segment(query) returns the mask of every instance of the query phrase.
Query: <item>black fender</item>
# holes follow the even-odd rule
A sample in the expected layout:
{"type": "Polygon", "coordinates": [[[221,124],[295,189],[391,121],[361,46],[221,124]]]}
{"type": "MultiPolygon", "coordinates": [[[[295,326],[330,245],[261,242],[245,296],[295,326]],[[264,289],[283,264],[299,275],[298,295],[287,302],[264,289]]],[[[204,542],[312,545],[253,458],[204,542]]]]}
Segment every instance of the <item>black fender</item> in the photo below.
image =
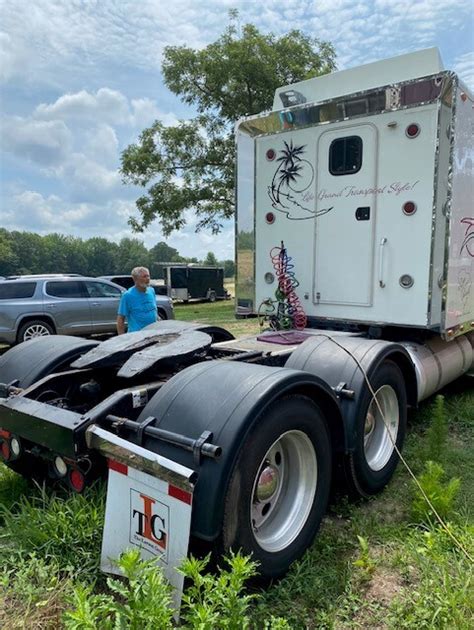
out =
{"type": "Polygon", "coordinates": [[[344,426],[344,439],[337,444],[342,445],[346,453],[354,450],[357,422],[362,392],[366,387],[365,372],[370,382],[371,377],[385,360],[390,360],[397,364],[404,377],[409,405],[417,406],[417,389],[415,368],[407,351],[402,345],[393,342],[368,338],[355,335],[339,335],[325,332],[305,341],[290,356],[285,366],[289,368],[303,370],[320,377],[335,389],[342,387],[355,393],[352,399],[343,394],[339,397],[344,426]]]}
{"type": "Polygon", "coordinates": [[[83,338],[63,335],[51,335],[32,339],[11,348],[0,357],[0,382],[8,384],[15,380],[18,387],[26,388],[48,375],[65,368],[74,360],[82,354],[97,346],[99,342],[94,340],[88,340],[83,338]]]}
{"type": "Polygon", "coordinates": [[[317,376],[291,369],[228,361],[209,361],[194,365],[182,371],[171,379],[156,393],[143,410],[138,421],[154,416],[158,419],[157,427],[198,439],[205,430],[213,433],[212,442],[222,448],[222,455],[218,461],[203,457],[198,465],[192,454],[170,444],[158,443],[151,438],[146,438],[143,445],[150,450],[157,452],[197,471],[199,475],[194,494],[193,510],[191,530],[194,535],[206,540],[213,540],[219,535],[223,516],[225,494],[240,448],[249,432],[256,428],[259,417],[268,405],[277,399],[294,393],[306,395],[319,405],[329,425],[342,422],[337,399],[329,386],[317,376]]]}

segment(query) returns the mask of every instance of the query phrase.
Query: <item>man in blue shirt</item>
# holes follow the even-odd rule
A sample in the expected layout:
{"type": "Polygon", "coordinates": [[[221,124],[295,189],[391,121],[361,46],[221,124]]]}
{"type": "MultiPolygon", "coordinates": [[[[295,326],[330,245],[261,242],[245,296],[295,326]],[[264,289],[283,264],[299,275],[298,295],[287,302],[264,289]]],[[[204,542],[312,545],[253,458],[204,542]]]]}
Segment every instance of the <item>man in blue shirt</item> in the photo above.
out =
{"type": "Polygon", "coordinates": [[[117,319],[117,331],[119,335],[125,333],[125,319],[127,323],[128,332],[133,332],[138,331],[150,324],[157,321],[157,313],[155,293],[149,286],[150,280],[150,274],[148,269],[144,267],[135,267],[131,273],[135,285],[123,293],[119,305],[117,319]]]}

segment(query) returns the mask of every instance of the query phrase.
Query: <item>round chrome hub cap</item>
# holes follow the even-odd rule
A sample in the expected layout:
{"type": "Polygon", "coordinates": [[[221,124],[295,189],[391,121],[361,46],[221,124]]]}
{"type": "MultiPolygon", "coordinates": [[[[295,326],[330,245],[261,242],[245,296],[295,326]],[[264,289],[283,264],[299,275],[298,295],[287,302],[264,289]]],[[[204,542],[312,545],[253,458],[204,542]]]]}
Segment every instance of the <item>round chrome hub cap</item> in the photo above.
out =
{"type": "Polygon", "coordinates": [[[250,514],[255,539],[263,550],[274,553],[285,549],[296,539],[305,525],[311,511],[315,497],[318,479],[318,467],[316,454],[313,443],[304,431],[292,430],[281,435],[268,450],[259,466],[253,487],[250,514]]]}
{"type": "Polygon", "coordinates": [[[364,426],[364,451],[367,463],[370,468],[375,471],[381,470],[388,462],[392,455],[396,441],[399,427],[399,407],[397,395],[394,389],[389,385],[382,385],[377,391],[368,409],[364,426]]]}

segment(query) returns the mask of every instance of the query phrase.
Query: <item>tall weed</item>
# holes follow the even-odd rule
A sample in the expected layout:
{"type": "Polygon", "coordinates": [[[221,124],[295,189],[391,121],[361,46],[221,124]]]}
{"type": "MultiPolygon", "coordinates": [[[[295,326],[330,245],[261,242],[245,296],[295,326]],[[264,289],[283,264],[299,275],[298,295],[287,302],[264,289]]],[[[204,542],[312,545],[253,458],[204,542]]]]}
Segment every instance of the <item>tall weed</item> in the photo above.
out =
{"type": "Polygon", "coordinates": [[[454,503],[460,489],[461,481],[459,478],[454,478],[447,482],[443,482],[445,471],[441,465],[432,461],[428,461],[425,467],[425,471],[419,478],[419,483],[429,501],[428,503],[425,497],[422,493],[417,485],[415,485],[415,495],[412,503],[411,514],[413,521],[420,524],[431,524],[437,521],[435,511],[444,520],[454,515],[454,503]]]}
{"type": "Polygon", "coordinates": [[[444,462],[446,453],[446,445],[448,433],[448,425],[446,417],[445,400],[442,395],[437,395],[432,408],[432,420],[426,434],[426,448],[424,460],[427,461],[437,462],[442,464],[444,462]]]}
{"type": "MultiPolygon", "coordinates": [[[[107,582],[109,593],[94,594],[91,587],[77,586],[70,600],[74,608],[63,615],[66,630],[114,630],[169,630],[175,627],[173,621],[172,592],[161,571],[153,560],[141,561],[138,550],[129,550],[123,554],[117,563],[126,580],[108,578],[107,582]]],[[[184,560],[180,570],[189,581],[189,585],[183,594],[181,610],[181,627],[185,629],[216,630],[214,629],[243,630],[254,627],[248,612],[250,602],[259,596],[244,593],[244,585],[247,579],[255,575],[256,564],[240,554],[232,554],[227,560],[230,569],[222,569],[216,574],[207,573],[208,557],[202,560],[191,558],[184,560]]],[[[260,627],[270,630],[291,630],[285,619],[271,616],[260,627]]]]}
{"type": "Polygon", "coordinates": [[[105,594],[93,594],[91,587],[77,586],[71,599],[74,609],[65,613],[64,619],[66,630],[94,630],[98,628],[105,630],[121,629],[140,630],[166,630],[173,627],[173,611],[171,607],[171,588],[153,561],[142,561],[138,550],[133,550],[123,554],[118,564],[126,579],[108,578],[107,583],[110,592],[105,594]]]}

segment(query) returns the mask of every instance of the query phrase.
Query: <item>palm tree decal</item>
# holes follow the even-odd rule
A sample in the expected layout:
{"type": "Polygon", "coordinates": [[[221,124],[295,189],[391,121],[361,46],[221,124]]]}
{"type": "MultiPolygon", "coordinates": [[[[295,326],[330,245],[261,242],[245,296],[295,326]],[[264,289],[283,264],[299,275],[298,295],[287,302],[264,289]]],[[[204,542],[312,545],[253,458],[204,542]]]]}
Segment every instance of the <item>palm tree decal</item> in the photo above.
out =
{"type": "Polygon", "coordinates": [[[461,221],[462,224],[466,224],[467,226],[465,233],[463,242],[460,251],[460,255],[463,251],[465,249],[469,255],[469,256],[474,257],[474,217],[464,217],[461,221]]]}
{"type": "Polygon", "coordinates": [[[304,158],[306,145],[294,145],[291,139],[289,143],[284,140],[284,147],[280,152],[280,156],[276,159],[277,167],[273,175],[271,184],[268,188],[268,194],[274,208],[286,214],[289,219],[298,220],[312,218],[329,212],[332,208],[316,211],[310,208],[305,204],[303,194],[312,186],[314,179],[314,170],[312,164],[304,158]]]}

